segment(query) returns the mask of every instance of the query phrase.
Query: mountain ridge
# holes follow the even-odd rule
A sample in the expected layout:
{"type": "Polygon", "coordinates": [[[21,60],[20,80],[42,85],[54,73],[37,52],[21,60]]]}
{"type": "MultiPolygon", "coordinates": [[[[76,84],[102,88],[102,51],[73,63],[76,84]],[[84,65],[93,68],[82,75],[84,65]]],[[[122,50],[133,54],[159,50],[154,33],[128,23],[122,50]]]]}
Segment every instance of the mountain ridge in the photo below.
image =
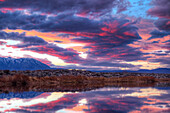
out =
{"type": "Polygon", "coordinates": [[[40,70],[45,69],[49,69],[51,68],[47,65],[39,61],[32,58],[18,58],[20,59],[15,58],[7,57],[9,58],[0,57],[0,70],[40,70]]]}
{"type": "MultiPolygon", "coordinates": [[[[8,58],[0,57],[0,70],[38,70],[53,69],[58,69],[56,68],[51,68],[47,65],[39,61],[32,58],[18,58],[20,59],[15,58],[7,57],[8,58]]],[[[151,70],[145,69],[141,69],[136,71],[128,70],[104,70],[98,71],[94,70],[90,70],[88,71],[101,72],[128,72],[143,73],[170,73],[170,68],[159,68],[151,70]]]]}
{"type": "MultiPolygon", "coordinates": [[[[128,72],[141,73],[170,73],[170,68],[158,68],[156,69],[149,70],[147,69],[141,69],[136,71],[128,70],[113,70],[107,71],[109,70],[96,71],[97,72],[128,72]]],[[[90,70],[93,71],[95,70],[90,70]]]]}

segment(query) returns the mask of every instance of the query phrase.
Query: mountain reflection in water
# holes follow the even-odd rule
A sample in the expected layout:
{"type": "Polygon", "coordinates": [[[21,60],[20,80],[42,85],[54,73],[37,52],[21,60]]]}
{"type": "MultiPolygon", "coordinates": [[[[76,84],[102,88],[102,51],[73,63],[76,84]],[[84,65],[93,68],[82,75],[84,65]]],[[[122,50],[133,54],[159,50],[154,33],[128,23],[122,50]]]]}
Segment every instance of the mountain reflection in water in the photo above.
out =
{"type": "Polygon", "coordinates": [[[68,92],[31,92],[15,93],[3,94],[5,93],[0,94],[0,111],[3,113],[7,112],[14,113],[169,113],[170,111],[170,88],[155,88],[150,87],[146,88],[103,88],[95,90],[83,92],[74,92],[76,93],[68,92]]]}

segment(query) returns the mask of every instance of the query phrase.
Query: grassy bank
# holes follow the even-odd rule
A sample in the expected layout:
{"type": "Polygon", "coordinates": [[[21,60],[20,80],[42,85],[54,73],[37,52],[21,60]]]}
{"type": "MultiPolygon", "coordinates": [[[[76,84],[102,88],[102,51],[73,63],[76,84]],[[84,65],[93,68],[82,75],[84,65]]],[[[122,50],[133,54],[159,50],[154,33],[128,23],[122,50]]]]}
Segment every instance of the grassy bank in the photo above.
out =
{"type": "Polygon", "coordinates": [[[152,87],[156,85],[157,83],[162,82],[170,82],[170,79],[160,79],[160,80],[153,77],[141,76],[136,76],[116,77],[108,77],[110,78],[104,77],[98,77],[78,76],[54,76],[48,77],[50,76],[41,77],[37,77],[22,75],[15,75],[13,76],[1,76],[0,79],[0,90],[7,91],[17,92],[18,91],[29,91],[33,90],[38,91],[84,91],[99,88],[110,86],[117,87],[152,87]]]}
{"type": "Polygon", "coordinates": [[[12,85],[16,86],[16,85],[39,84],[53,84],[70,83],[75,83],[79,84],[83,83],[83,84],[87,83],[91,83],[96,84],[100,83],[117,82],[144,82],[151,83],[149,82],[154,82],[158,81],[153,77],[141,76],[135,76],[117,77],[101,77],[83,76],[50,76],[40,77],[21,75],[14,75],[12,76],[4,76],[0,77],[0,83],[3,84],[8,85],[12,85]]]}

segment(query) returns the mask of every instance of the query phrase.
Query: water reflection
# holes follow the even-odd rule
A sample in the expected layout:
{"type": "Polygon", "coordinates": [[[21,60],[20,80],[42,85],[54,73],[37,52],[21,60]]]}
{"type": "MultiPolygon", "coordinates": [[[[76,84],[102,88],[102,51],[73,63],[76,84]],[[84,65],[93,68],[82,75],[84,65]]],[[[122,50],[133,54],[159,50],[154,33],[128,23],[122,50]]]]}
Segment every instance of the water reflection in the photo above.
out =
{"type": "Polygon", "coordinates": [[[78,92],[74,93],[68,92],[31,92],[15,93],[3,94],[5,93],[0,94],[0,111],[3,113],[7,112],[20,113],[75,113],[125,113],[129,112],[130,113],[169,113],[170,111],[170,88],[102,88],[96,90],[84,92],[78,92]]]}

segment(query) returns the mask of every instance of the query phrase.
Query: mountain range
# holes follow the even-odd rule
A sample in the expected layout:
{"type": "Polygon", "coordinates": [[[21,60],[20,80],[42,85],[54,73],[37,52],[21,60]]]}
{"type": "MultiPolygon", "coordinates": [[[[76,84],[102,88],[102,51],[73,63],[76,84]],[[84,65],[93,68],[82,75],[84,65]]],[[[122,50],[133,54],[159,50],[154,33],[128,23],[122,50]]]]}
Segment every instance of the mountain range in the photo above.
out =
{"type": "Polygon", "coordinates": [[[48,65],[44,64],[41,62],[32,58],[20,58],[18,59],[9,57],[7,58],[0,57],[0,70],[37,70],[50,69],[50,67],[48,65]]]}
{"type": "MultiPolygon", "coordinates": [[[[148,70],[148,69],[141,69],[136,71],[132,71],[132,70],[110,70],[108,71],[108,70],[97,71],[97,72],[134,72],[134,73],[167,73],[167,74],[170,74],[170,68],[157,68],[158,69],[148,70]]],[[[91,71],[94,71],[94,70],[91,70],[91,71]]],[[[96,72],[96,71],[95,72],[96,72]]]]}
{"type": "MultiPolygon", "coordinates": [[[[20,58],[18,59],[9,57],[7,58],[0,57],[0,70],[39,70],[50,69],[54,69],[52,68],[51,68],[47,65],[39,61],[32,58],[20,58]]],[[[170,73],[170,68],[159,68],[151,70],[143,69],[137,71],[125,70],[127,71],[123,70],[103,70],[101,71],[91,70],[89,71],[102,72],[128,72],[143,73],[170,73]]]]}
{"type": "Polygon", "coordinates": [[[143,69],[139,70],[136,72],[143,73],[170,73],[170,68],[159,68],[151,70],[143,69]]]}

